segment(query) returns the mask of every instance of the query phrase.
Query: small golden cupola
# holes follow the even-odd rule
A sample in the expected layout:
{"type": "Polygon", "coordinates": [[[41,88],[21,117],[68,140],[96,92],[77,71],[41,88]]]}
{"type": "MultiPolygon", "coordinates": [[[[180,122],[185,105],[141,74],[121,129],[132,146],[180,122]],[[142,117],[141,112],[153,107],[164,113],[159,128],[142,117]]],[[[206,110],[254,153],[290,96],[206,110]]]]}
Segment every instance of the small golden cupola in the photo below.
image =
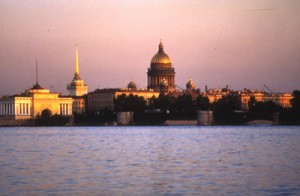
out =
{"type": "Polygon", "coordinates": [[[132,80],[128,83],[127,88],[131,90],[136,90],[137,88],[137,86],[133,80],[132,80]]]}
{"type": "Polygon", "coordinates": [[[194,91],[196,87],[195,86],[194,82],[193,82],[191,78],[187,83],[186,86],[186,90],[189,91],[194,91]]]}

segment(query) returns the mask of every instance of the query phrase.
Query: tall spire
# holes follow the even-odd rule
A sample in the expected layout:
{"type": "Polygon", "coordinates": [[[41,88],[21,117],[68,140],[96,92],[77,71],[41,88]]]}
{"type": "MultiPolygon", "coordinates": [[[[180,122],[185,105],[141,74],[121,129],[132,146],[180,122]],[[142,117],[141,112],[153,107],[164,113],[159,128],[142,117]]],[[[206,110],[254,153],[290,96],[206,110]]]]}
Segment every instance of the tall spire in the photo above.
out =
{"type": "Polygon", "coordinates": [[[88,88],[86,84],[84,84],[84,81],[80,78],[79,69],[78,52],[78,47],[76,44],[75,57],[75,72],[74,77],[70,84],[67,85],[67,88],[69,92],[69,95],[74,96],[81,96],[88,93],[88,88]]]}
{"type": "Polygon", "coordinates": [[[78,48],[76,44],[76,61],[75,70],[75,74],[79,74],[79,69],[78,56],[78,48]]]}
{"type": "Polygon", "coordinates": [[[75,65],[75,71],[74,80],[80,80],[79,70],[78,55],[78,48],[76,44],[76,57],[75,62],[76,60],[75,65]]]}
{"type": "Polygon", "coordinates": [[[37,84],[33,85],[32,89],[43,89],[38,83],[38,61],[36,58],[36,83],[37,84]]]}
{"type": "Polygon", "coordinates": [[[38,85],[38,60],[36,58],[36,85],[38,85]]]}

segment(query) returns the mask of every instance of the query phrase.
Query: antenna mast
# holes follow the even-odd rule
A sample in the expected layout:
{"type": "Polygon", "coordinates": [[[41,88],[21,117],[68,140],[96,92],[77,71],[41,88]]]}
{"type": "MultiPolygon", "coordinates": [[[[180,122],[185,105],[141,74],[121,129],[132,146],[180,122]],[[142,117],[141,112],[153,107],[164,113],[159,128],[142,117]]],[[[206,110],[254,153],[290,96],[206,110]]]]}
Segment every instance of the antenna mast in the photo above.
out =
{"type": "Polygon", "coordinates": [[[36,83],[38,86],[38,60],[36,58],[36,83]]]}

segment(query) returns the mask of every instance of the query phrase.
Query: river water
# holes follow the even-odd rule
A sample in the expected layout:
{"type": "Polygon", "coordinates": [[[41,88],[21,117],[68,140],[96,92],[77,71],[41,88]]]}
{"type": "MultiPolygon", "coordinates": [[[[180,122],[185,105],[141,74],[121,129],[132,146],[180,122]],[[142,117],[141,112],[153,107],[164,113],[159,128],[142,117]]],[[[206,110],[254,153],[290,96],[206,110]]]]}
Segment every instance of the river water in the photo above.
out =
{"type": "Polygon", "coordinates": [[[213,126],[209,127],[187,126],[177,126],[171,127],[163,126],[161,127],[33,127],[0,128],[0,195],[287,195],[300,195],[300,126],[213,126]]]}

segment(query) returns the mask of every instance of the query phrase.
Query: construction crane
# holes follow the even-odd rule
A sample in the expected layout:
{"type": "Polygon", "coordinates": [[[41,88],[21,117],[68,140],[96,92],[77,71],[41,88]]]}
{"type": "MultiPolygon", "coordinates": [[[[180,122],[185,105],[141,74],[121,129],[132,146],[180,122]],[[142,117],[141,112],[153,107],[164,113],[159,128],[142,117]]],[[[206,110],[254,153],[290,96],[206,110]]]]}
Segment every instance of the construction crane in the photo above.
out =
{"type": "Polygon", "coordinates": [[[278,109],[279,104],[280,106],[279,99],[279,93],[277,92],[273,92],[267,85],[263,84],[263,85],[271,94],[272,97],[274,94],[275,98],[275,103],[277,107],[276,108],[277,111],[278,109]]]}
{"type": "Polygon", "coordinates": [[[271,94],[275,94],[274,93],[267,85],[263,84],[264,88],[268,90],[271,94]]]}
{"type": "Polygon", "coordinates": [[[176,87],[183,91],[184,89],[185,91],[185,89],[175,84],[175,88],[176,87]]]}

